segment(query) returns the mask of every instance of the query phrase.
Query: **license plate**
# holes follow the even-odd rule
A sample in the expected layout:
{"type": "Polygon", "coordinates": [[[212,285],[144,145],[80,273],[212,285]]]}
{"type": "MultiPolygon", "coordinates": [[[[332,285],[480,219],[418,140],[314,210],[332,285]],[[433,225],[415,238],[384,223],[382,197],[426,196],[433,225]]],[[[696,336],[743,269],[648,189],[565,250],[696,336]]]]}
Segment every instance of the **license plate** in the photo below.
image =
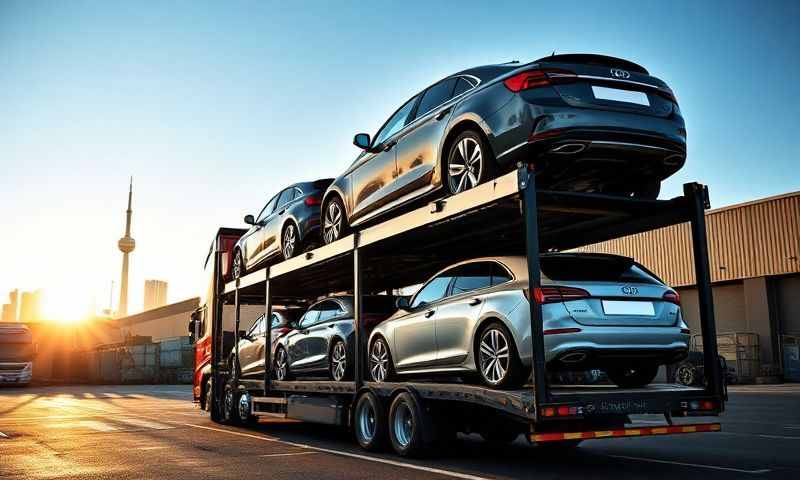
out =
{"type": "Polygon", "coordinates": [[[650,106],[648,97],[644,92],[627,90],[616,89],[598,86],[592,86],[592,91],[596,99],[607,100],[630,103],[646,106],[650,106]]]}
{"type": "Polygon", "coordinates": [[[654,316],[655,312],[654,307],[652,302],[640,301],[625,301],[603,300],[602,305],[603,310],[606,315],[648,316],[654,316]]]}

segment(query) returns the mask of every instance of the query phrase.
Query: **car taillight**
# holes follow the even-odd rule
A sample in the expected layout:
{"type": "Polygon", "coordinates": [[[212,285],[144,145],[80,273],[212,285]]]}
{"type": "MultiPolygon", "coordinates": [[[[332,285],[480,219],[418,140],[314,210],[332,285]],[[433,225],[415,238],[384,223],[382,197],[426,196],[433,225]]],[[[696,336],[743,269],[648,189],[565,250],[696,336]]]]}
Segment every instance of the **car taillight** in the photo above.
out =
{"type": "Polygon", "coordinates": [[[309,195],[311,196],[306,197],[304,201],[306,206],[316,206],[321,204],[321,198],[313,195],[309,195]]]}
{"type": "Polygon", "coordinates": [[[504,80],[505,86],[514,93],[524,90],[549,86],[558,83],[567,83],[573,81],[577,78],[576,74],[567,70],[553,69],[540,70],[536,69],[520,73],[504,80]]]}
{"type": "MultiPolygon", "coordinates": [[[[535,288],[534,291],[533,297],[536,302],[540,304],[556,303],[590,297],[590,293],[580,288],[557,286],[547,286],[545,287],[535,288]]],[[[528,289],[525,289],[524,292],[527,298],[530,300],[530,293],[528,289]]]]}
{"type": "Polygon", "coordinates": [[[680,306],[680,297],[678,293],[673,291],[668,291],[663,294],[662,298],[663,300],[674,304],[680,306]]]}

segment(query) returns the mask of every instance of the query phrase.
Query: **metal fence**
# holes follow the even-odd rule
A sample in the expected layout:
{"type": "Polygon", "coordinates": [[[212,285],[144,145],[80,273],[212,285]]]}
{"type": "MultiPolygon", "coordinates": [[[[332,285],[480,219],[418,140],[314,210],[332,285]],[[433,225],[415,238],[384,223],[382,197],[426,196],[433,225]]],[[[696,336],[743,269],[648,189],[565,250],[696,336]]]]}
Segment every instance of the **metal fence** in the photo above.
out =
{"type": "MultiPolygon", "coordinates": [[[[729,367],[734,367],[737,382],[751,382],[757,377],[761,375],[759,335],[752,332],[729,332],[717,334],[717,342],[719,355],[725,359],[729,367]]],[[[696,334],[692,338],[691,350],[703,352],[702,335],[696,334]]]]}

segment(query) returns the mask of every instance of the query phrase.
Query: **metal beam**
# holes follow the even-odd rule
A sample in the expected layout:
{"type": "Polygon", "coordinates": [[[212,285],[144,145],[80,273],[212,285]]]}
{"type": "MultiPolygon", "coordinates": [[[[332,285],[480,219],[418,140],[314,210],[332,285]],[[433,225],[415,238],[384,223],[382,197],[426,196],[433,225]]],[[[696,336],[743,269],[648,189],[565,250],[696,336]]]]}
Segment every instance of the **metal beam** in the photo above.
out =
{"type": "Polygon", "coordinates": [[[518,170],[519,189],[522,193],[525,236],[530,298],[528,303],[531,326],[532,358],[533,399],[537,417],[539,413],[539,405],[549,402],[549,393],[547,389],[542,316],[541,305],[534,300],[534,293],[541,285],[541,277],[539,253],[539,240],[537,198],[534,172],[526,166],[522,166],[518,170]]]}
{"type": "Polygon", "coordinates": [[[356,389],[357,392],[363,384],[364,370],[362,363],[366,360],[363,343],[365,342],[363,319],[363,298],[362,300],[363,289],[361,269],[361,263],[360,236],[357,231],[354,235],[353,262],[353,275],[354,289],[353,293],[354,309],[354,330],[355,334],[354,345],[354,365],[353,372],[356,389]]]}
{"type": "Polygon", "coordinates": [[[264,367],[264,396],[271,390],[272,351],[272,336],[271,332],[272,304],[272,299],[270,291],[270,269],[268,266],[265,270],[266,279],[265,282],[265,312],[264,367]]]}
{"type": "Polygon", "coordinates": [[[691,219],[692,238],[702,338],[703,340],[705,382],[708,393],[720,398],[722,397],[722,390],[719,359],[718,354],[713,299],[711,285],[705,217],[705,209],[710,207],[707,188],[697,183],[687,183],[683,188],[685,197],[689,200],[688,206],[691,219]]]}
{"type": "Polygon", "coordinates": [[[220,365],[220,359],[223,346],[222,318],[223,304],[222,292],[224,285],[221,278],[222,260],[222,254],[219,247],[217,238],[214,256],[214,275],[212,281],[213,300],[211,314],[211,337],[212,342],[211,371],[212,386],[210,397],[213,403],[209,407],[211,419],[216,422],[220,422],[222,419],[219,409],[221,395],[220,394],[221,377],[219,369],[220,365]]]}

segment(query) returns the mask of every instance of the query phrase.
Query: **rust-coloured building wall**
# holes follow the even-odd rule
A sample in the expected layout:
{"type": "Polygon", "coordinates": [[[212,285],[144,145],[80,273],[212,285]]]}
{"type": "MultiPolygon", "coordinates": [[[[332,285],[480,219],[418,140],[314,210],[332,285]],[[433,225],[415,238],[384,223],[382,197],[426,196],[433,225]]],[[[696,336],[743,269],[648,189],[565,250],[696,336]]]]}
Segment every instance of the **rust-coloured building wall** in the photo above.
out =
{"type": "MultiPolygon", "coordinates": [[[[770,276],[800,272],[800,191],[706,212],[706,219],[712,282],[722,282],[762,276],[770,276]]],[[[578,249],[584,251],[624,254],[633,257],[656,273],[672,286],[679,287],[695,284],[690,227],[687,223],[605,242],[578,249]]]]}

